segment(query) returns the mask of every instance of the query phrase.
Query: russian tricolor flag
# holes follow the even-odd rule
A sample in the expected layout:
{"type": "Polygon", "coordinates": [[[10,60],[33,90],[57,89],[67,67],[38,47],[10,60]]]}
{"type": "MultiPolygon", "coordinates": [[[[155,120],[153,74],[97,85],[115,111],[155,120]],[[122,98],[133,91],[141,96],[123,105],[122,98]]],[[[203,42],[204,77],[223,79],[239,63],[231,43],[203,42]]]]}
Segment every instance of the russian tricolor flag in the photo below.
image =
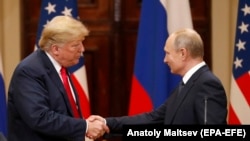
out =
{"type": "Polygon", "coordinates": [[[179,28],[188,27],[193,28],[189,2],[188,0],[142,0],[142,5],[137,45],[133,76],[129,108],[129,115],[133,115],[139,113],[151,111],[152,109],[156,108],[166,100],[170,94],[173,89],[181,79],[180,76],[175,75],[171,74],[169,69],[167,65],[163,61],[165,55],[164,50],[165,41],[170,33],[179,28]]]}

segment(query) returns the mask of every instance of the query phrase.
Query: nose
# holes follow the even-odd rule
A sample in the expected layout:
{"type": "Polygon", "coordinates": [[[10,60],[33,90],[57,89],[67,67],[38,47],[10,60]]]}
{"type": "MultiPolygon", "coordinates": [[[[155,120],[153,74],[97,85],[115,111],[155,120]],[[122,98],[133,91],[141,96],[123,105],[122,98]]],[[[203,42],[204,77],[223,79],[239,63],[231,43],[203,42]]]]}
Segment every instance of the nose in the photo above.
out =
{"type": "Polygon", "coordinates": [[[85,52],[85,48],[82,42],[81,45],[80,50],[83,54],[84,50],[85,52]]]}
{"type": "Polygon", "coordinates": [[[167,63],[167,57],[166,54],[163,60],[164,63],[167,63]]]}

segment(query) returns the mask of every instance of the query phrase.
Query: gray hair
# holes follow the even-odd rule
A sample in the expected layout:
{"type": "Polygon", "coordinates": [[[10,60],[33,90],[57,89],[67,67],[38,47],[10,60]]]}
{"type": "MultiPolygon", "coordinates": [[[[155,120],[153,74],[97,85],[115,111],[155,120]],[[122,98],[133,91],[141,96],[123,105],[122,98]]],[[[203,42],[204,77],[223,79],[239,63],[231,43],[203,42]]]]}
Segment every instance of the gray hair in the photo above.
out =
{"type": "Polygon", "coordinates": [[[185,48],[189,51],[191,56],[194,58],[198,57],[202,57],[203,59],[204,53],[204,49],[203,42],[200,36],[195,30],[191,29],[188,29],[187,28],[179,30],[174,33],[173,33],[175,37],[175,41],[174,42],[176,49],[185,48]]]}

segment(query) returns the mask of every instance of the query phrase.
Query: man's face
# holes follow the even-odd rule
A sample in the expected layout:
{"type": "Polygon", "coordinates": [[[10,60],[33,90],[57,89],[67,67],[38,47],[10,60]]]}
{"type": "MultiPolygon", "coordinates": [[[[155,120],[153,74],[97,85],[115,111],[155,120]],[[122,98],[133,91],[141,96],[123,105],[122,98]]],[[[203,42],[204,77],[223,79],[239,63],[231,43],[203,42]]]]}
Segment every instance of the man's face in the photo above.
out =
{"type": "Polygon", "coordinates": [[[84,51],[84,47],[82,43],[82,40],[74,40],[76,41],[72,41],[64,44],[58,48],[58,58],[57,56],[58,60],[56,61],[60,62],[60,64],[66,67],[69,67],[75,65],[79,62],[80,57],[82,56],[84,51]]]}
{"type": "Polygon", "coordinates": [[[182,66],[181,57],[181,52],[175,49],[174,44],[174,38],[175,38],[174,36],[170,36],[167,40],[165,44],[164,50],[165,52],[164,63],[166,63],[170,68],[171,73],[175,74],[179,74],[181,71],[182,66]]]}

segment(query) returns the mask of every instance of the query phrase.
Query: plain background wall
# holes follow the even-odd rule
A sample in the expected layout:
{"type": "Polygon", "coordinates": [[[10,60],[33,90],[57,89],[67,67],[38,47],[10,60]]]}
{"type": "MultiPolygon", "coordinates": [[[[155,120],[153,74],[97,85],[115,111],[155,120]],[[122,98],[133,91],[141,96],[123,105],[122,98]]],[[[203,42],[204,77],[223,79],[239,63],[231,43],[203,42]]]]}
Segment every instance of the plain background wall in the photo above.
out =
{"type": "Polygon", "coordinates": [[[229,99],[230,95],[230,90],[231,78],[232,68],[234,45],[235,36],[236,24],[237,16],[238,0],[212,0],[212,54],[212,63],[213,71],[221,80],[223,84],[224,85],[229,99]]]}
{"type": "Polygon", "coordinates": [[[20,33],[21,35],[20,28],[20,0],[0,0],[0,50],[2,55],[3,69],[5,83],[6,91],[7,89],[9,84],[10,78],[16,65],[19,63],[21,54],[20,49],[21,51],[20,33]]]}
{"type": "MultiPolygon", "coordinates": [[[[225,88],[228,95],[230,91],[230,86],[233,54],[234,42],[235,27],[236,23],[237,13],[238,0],[211,0],[212,4],[211,14],[212,24],[212,59],[213,65],[212,63],[213,72],[220,78],[225,88]]],[[[21,57],[21,53],[20,20],[20,0],[0,0],[0,50],[2,55],[4,76],[5,80],[5,86],[7,90],[11,76],[15,67],[19,62],[21,57]]]]}

